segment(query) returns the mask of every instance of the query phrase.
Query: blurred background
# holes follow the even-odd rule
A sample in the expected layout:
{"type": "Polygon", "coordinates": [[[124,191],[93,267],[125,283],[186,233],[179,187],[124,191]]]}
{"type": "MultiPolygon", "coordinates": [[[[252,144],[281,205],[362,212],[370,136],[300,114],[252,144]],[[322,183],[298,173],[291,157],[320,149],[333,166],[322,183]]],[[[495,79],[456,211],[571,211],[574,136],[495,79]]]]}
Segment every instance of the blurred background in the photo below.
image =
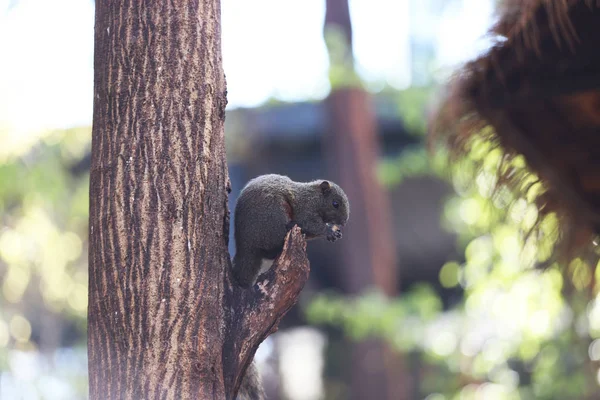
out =
{"type": "MultiPolygon", "coordinates": [[[[228,83],[226,141],[232,186],[230,210],[246,181],[262,173],[281,173],[301,182],[324,176],[341,184],[350,197],[353,212],[341,242],[310,242],[311,275],[298,303],[283,320],[279,331],[263,343],[256,355],[269,399],[309,400],[318,399],[591,399],[600,397],[600,303],[597,299],[595,267],[577,258],[563,268],[535,269],[534,265],[548,258],[557,238],[557,221],[550,216],[541,221],[535,241],[527,236],[539,214],[531,199],[494,187],[501,152],[482,139],[462,158],[450,158],[443,147],[429,153],[425,135],[442,86],[453,71],[491,45],[485,33],[494,21],[495,0],[222,0],[223,61],[228,83]]],[[[94,1],[89,0],[0,0],[0,369],[0,399],[83,399],[87,397],[86,325],[88,192],[92,113],[94,1]]]]}

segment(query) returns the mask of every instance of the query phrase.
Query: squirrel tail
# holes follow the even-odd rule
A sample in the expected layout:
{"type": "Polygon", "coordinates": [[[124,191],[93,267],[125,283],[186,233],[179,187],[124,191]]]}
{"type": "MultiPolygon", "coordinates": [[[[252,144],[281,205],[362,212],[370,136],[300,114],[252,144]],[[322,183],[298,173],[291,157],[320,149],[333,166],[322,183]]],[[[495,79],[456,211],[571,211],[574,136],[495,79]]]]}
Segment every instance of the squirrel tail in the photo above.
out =
{"type": "Polygon", "coordinates": [[[239,248],[233,258],[232,264],[233,268],[233,274],[235,279],[240,286],[244,288],[247,288],[252,286],[257,277],[261,267],[262,259],[261,255],[255,252],[245,250],[244,248],[239,248]]]}
{"type": "Polygon", "coordinates": [[[265,395],[257,368],[254,360],[248,367],[242,381],[236,400],[265,400],[265,395]]]}

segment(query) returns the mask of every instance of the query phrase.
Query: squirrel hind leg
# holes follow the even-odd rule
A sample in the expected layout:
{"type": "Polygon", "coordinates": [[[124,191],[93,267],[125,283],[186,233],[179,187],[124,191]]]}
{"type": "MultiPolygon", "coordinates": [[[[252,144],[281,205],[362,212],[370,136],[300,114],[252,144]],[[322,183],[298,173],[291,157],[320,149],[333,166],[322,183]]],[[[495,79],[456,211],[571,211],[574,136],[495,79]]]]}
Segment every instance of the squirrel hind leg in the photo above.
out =
{"type": "Polygon", "coordinates": [[[246,251],[241,249],[236,252],[233,261],[233,275],[238,284],[242,287],[247,288],[253,285],[257,277],[261,267],[262,261],[262,257],[259,252],[251,251],[246,251]]]}

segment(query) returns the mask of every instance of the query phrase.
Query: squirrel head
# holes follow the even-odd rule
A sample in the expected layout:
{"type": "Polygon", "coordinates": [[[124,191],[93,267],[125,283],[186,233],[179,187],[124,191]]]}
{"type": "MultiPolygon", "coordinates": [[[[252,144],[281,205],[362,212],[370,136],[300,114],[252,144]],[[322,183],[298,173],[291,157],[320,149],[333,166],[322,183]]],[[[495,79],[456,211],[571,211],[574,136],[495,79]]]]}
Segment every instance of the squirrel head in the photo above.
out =
{"type": "Polygon", "coordinates": [[[349,203],[346,195],[340,187],[334,183],[326,180],[318,181],[318,189],[322,195],[321,202],[320,212],[323,218],[324,222],[336,224],[341,226],[345,225],[349,217],[350,209],[349,203]]]}

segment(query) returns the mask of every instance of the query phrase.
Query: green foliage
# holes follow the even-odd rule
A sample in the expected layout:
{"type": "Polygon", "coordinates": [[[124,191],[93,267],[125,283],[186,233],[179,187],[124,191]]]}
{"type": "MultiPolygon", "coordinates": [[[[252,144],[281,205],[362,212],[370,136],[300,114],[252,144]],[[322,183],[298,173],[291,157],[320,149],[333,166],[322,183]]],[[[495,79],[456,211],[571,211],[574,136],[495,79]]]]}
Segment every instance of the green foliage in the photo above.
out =
{"type": "Polygon", "coordinates": [[[448,156],[442,151],[438,152],[429,157],[427,149],[421,144],[405,148],[400,154],[395,157],[384,158],[378,163],[376,172],[378,180],[386,187],[391,187],[399,185],[407,178],[419,176],[439,176],[444,174],[446,169],[445,165],[447,162],[448,156]]]}
{"type": "Polygon", "coordinates": [[[406,128],[410,132],[416,135],[424,135],[427,131],[427,126],[426,111],[431,99],[434,90],[432,86],[425,86],[421,87],[413,86],[397,92],[397,98],[399,113],[406,128]]]}
{"type": "Polygon", "coordinates": [[[39,289],[47,307],[56,312],[63,312],[76,318],[84,318],[87,305],[87,277],[84,244],[87,232],[88,177],[87,173],[77,176],[69,171],[69,166],[80,160],[89,147],[90,129],[75,129],[69,131],[57,132],[49,136],[25,155],[0,165],[0,201],[2,205],[0,217],[0,265],[4,269],[2,293],[8,305],[20,303],[29,287],[39,280],[39,289]]]}
{"type": "Polygon", "coordinates": [[[362,87],[362,81],[356,72],[355,72],[351,49],[347,41],[344,31],[340,28],[336,26],[329,26],[325,28],[324,36],[329,55],[329,78],[331,90],[342,88],[355,87],[362,87]]]}
{"type": "MultiPolygon", "coordinates": [[[[81,348],[85,345],[85,326],[87,307],[87,243],[89,174],[86,167],[75,172],[75,167],[90,150],[91,129],[86,127],[44,134],[35,142],[17,143],[18,135],[14,136],[12,152],[4,152],[0,160],[0,300],[0,370],[9,371],[17,365],[9,361],[27,354],[36,361],[41,357],[31,336],[35,326],[39,341],[48,343],[44,335],[54,336],[54,332],[43,329],[44,323],[55,321],[52,326],[68,325],[77,330],[81,348]]],[[[82,395],[86,390],[86,378],[81,369],[73,371],[62,370],[52,378],[68,379],[76,392],[82,395]]],[[[38,375],[31,384],[35,385],[47,378],[38,375]]],[[[85,360],[85,350],[82,350],[76,361],[85,360]]],[[[68,357],[74,357],[72,350],[68,357]]]]}
{"type": "Polygon", "coordinates": [[[408,349],[414,347],[424,325],[415,326],[410,331],[400,329],[403,322],[409,318],[421,322],[430,320],[441,312],[441,303],[430,287],[423,285],[415,288],[401,298],[393,299],[388,298],[375,288],[371,289],[361,296],[353,299],[348,299],[343,296],[333,293],[323,293],[316,296],[311,302],[306,310],[307,317],[314,323],[326,323],[343,327],[345,332],[352,338],[356,340],[361,340],[371,337],[394,337],[394,345],[401,349],[408,349]]]}
{"type": "Polygon", "coordinates": [[[449,288],[460,286],[464,291],[463,302],[450,310],[442,311],[438,294],[421,286],[396,298],[388,299],[372,290],[360,297],[352,298],[329,294],[317,297],[306,309],[309,320],[317,324],[328,324],[341,327],[347,336],[359,340],[368,336],[383,338],[400,351],[418,353],[427,366],[420,384],[421,395],[442,399],[527,399],[588,398],[599,393],[597,363],[600,359],[600,299],[597,295],[598,268],[587,260],[578,258],[565,265],[553,264],[541,269],[535,267],[548,261],[559,238],[559,222],[554,213],[541,218],[534,202],[543,189],[534,175],[529,173],[522,157],[508,158],[483,135],[470,142],[466,157],[451,162],[443,152],[429,158],[423,147],[411,147],[397,157],[381,161],[378,172],[381,181],[388,186],[399,185],[405,178],[422,175],[437,176],[450,182],[457,193],[445,203],[443,225],[459,236],[459,247],[464,253],[464,263],[450,260],[440,267],[439,278],[441,286],[449,288]],[[515,193],[499,182],[499,175],[508,173],[518,177],[522,190],[515,193]]]}

